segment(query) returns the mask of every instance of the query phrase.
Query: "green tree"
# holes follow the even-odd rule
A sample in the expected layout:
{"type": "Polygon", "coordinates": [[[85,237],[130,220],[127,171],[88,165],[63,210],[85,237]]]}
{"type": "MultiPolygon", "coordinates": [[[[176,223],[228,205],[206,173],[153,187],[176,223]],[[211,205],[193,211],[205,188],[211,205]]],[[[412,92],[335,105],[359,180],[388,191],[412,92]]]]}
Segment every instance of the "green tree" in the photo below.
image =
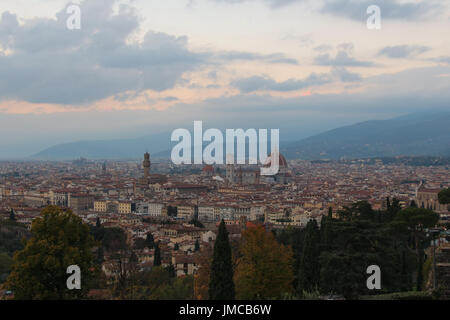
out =
{"type": "Polygon", "coordinates": [[[165,269],[169,274],[169,277],[174,278],[176,277],[176,273],[175,268],[171,262],[165,269]]]}
{"type": "Polygon", "coordinates": [[[450,188],[449,188],[441,190],[438,194],[438,199],[441,204],[450,204],[450,188]]]}
{"type": "Polygon", "coordinates": [[[224,221],[223,219],[219,225],[218,234],[214,246],[213,261],[212,259],[209,287],[209,298],[212,300],[233,300],[235,297],[235,289],[233,279],[232,254],[227,232],[224,221]]]}
{"type": "Polygon", "coordinates": [[[16,220],[15,213],[13,208],[11,208],[9,219],[12,221],[15,221],[16,220]]]}
{"type": "Polygon", "coordinates": [[[167,209],[167,213],[169,217],[176,217],[177,215],[177,207],[175,206],[168,206],[167,209]]]}
{"type": "Polygon", "coordinates": [[[96,241],[103,241],[104,239],[105,234],[105,230],[101,224],[99,217],[97,217],[95,226],[93,227],[92,228],[92,232],[91,232],[93,236],[96,241]]]}
{"type": "Polygon", "coordinates": [[[316,220],[312,219],[307,223],[304,243],[299,267],[298,288],[300,296],[305,292],[312,292],[317,289],[319,285],[320,273],[319,261],[320,251],[320,232],[316,220]]]}
{"type": "Polygon", "coordinates": [[[111,228],[104,228],[103,237],[102,243],[104,248],[108,251],[111,252],[117,252],[122,251],[127,249],[127,237],[124,230],[118,227],[113,227],[111,228]]]}
{"type": "Polygon", "coordinates": [[[155,243],[154,258],[153,266],[161,266],[161,254],[160,250],[159,243],[155,243]]]}
{"type": "Polygon", "coordinates": [[[6,279],[11,270],[13,262],[13,260],[7,253],[3,252],[1,252],[0,255],[0,284],[4,282],[6,279]]]}
{"type": "Polygon", "coordinates": [[[97,217],[96,222],[96,228],[101,228],[102,226],[101,227],[101,222],[99,217],[97,217]]]}
{"type": "Polygon", "coordinates": [[[155,243],[154,242],[154,238],[152,234],[152,233],[148,232],[150,233],[147,233],[145,241],[147,247],[150,248],[154,247],[155,243]]]}
{"type": "Polygon", "coordinates": [[[194,250],[195,251],[199,251],[200,249],[200,245],[198,239],[197,239],[195,243],[194,250]]]}
{"type": "Polygon", "coordinates": [[[7,287],[13,291],[16,299],[68,299],[85,297],[90,288],[92,273],[91,269],[94,265],[92,252],[95,242],[91,235],[89,226],[83,223],[81,219],[69,210],[65,211],[55,206],[49,206],[41,211],[41,216],[33,221],[31,230],[32,236],[26,243],[24,249],[15,253],[13,268],[7,282],[7,287]],[[69,265],[77,265],[81,270],[81,290],[68,290],[66,283],[68,276],[66,270],[69,265]]]}
{"type": "Polygon", "coordinates": [[[417,289],[419,292],[422,288],[422,273],[424,257],[423,240],[425,237],[425,229],[435,226],[439,219],[439,215],[431,210],[427,209],[410,207],[398,212],[393,222],[397,229],[398,230],[408,230],[413,238],[413,244],[416,251],[417,259],[417,289]]]}
{"type": "Polygon", "coordinates": [[[175,278],[171,279],[167,284],[161,287],[153,294],[152,299],[165,300],[193,300],[194,296],[194,283],[193,276],[184,276],[186,277],[175,278]]]}
{"type": "Polygon", "coordinates": [[[137,238],[137,240],[136,238],[133,245],[134,249],[138,250],[142,250],[142,249],[146,248],[146,243],[145,239],[141,238],[137,238]]]}
{"type": "Polygon", "coordinates": [[[205,226],[197,219],[195,218],[193,219],[188,223],[194,225],[196,227],[201,228],[205,228],[205,226]]]}
{"type": "Polygon", "coordinates": [[[100,265],[104,262],[105,258],[104,260],[104,250],[102,246],[99,246],[98,250],[97,248],[97,252],[96,263],[100,265]]]}
{"type": "Polygon", "coordinates": [[[22,237],[29,238],[30,235],[28,230],[25,225],[8,219],[2,220],[0,218],[0,252],[4,252],[8,253],[11,257],[16,251],[23,249],[23,245],[22,241],[22,237]]]}

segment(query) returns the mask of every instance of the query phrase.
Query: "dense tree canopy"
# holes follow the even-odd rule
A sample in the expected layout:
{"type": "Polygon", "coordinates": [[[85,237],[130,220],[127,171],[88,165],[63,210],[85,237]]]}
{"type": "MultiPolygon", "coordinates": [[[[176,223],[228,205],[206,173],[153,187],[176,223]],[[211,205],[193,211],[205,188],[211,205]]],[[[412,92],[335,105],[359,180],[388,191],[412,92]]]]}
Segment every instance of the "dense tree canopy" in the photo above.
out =
{"type": "Polygon", "coordinates": [[[11,270],[13,262],[13,260],[8,254],[4,252],[0,252],[0,284],[4,282],[6,279],[8,275],[11,270]]]}
{"type": "Polygon", "coordinates": [[[281,244],[291,245],[294,250],[294,260],[293,265],[298,274],[298,278],[294,281],[299,297],[306,296],[318,291],[314,289],[318,276],[318,290],[322,295],[333,294],[342,295],[347,298],[356,298],[362,295],[366,295],[422,289],[422,266],[424,262],[424,248],[426,228],[432,227],[437,223],[438,215],[430,210],[411,207],[401,209],[399,202],[395,199],[391,201],[386,198],[387,206],[386,210],[378,211],[373,210],[368,202],[358,202],[337,212],[337,219],[330,216],[321,217],[319,237],[316,228],[311,222],[305,229],[288,229],[275,232],[278,240],[281,244]],[[368,290],[366,286],[367,275],[366,270],[369,265],[378,265],[382,271],[382,289],[376,292],[368,290]],[[319,246],[314,245],[318,242],[319,246]]]}
{"type": "Polygon", "coordinates": [[[310,220],[307,224],[305,232],[305,240],[304,238],[299,268],[298,287],[299,294],[302,295],[304,291],[308,292],[312,292],[317,289],[319,285],[320,269],[319,265],[320,247],[320,243],[321,237],[318,225],[316,220],[310,220]]]}
{"type": "Polygon", "coordinates": [[[92,274],[93,260],[92,249],[95,243],[88,226],[82,222],[80,218],[68,211],[64,211],[56,206],[50,206],[42,210],[41,216],[33,221],[31,230],[32,236],[26,243],[24,249],[15,253],[13,268],[6,285],[14,292],[15,298],[20,299],[68,299],[85,297],[90,288],[90,282],[92,274]],[[69,276],[66,272],[69,265],[77,265],[81,270],[81,290],[68,290],[66,283],[69,276]]]}
{"type": "Polygon", "coordinates": [[[442,204],[450,204],[450,188],[446,188],[446,189],[441,190],[438,195],[439,202],[442,204]]]}
{"type": "Polygon", "coordinates": [[[236,297],[239,299],[270,299],[279,298],[286,294],[291,294],[294,277],[293,272],[293,260],[291,248],[285,246],[278,243],[272,232],[267,232],[263,226],[252,227],[243,232],[242,237],[241,244],[239,248],[239,255],[235,277],[236,291],[236,297]]]}

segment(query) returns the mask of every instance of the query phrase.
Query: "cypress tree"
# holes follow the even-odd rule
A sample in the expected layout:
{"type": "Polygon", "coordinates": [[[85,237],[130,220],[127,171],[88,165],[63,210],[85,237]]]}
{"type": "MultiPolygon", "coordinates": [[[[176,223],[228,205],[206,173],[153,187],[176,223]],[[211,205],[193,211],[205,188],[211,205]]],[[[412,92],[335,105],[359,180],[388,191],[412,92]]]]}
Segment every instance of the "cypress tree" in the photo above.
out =
{"type": "Polygon", "coordinates": [[[170,263],[165,269],[168,273],[170,278],[175,278],[176,276],[175,268],[174,267],[172,263],[170,261],[170,263]]]}
{"type": "Polygon", "coordinates": [[[215,243],[214,248],[213,259],[211,265],[209,288],[209,298],[212,300],[233,300],[235,297],[235,288],[233,280],[232,253],[224,220],[222,220],[219,226],[218,234],[215,243]]]}
{"type": "Polygon", "coordinates": [[[155,246],[154,239],[154,238],[151,232],[147,233],[145,242],[147,247],[150,248],[155,246]]]}
{"type": "Polygon", "coordinates": [[[15,213],[13,208],[11,208],[9,219],[12,221],[15,221],[16,220],[15,213]]]}
{"type": "Polygon", "coordinates": [[[307,224],[305,231],[305,235],[302,253],[301,252],[301,257],[299,269],[298,288],[300,296],[305,292],[311,292],[318,288],[320,276],[319,260],[320,250],[320,232],[316,220],[311,219],[307,224]]]}
{"type": "Polygon", "coordinates": [[[156,266],[161,266],[161,256],[160,252],[159,243],[156,243],[155,246],[154,258],[154,262],[153,265],[156,266]]]}
{"type": "Polygon", "coordinates": [[[104,261],[104,251],[103,246],[100,246],[97,251],[97,257],[96,261],[100,266],[104,261]]]}
{"type": "Polygon", "coordinates": [[[200,247],[198,239],[197,239],[195,243],[194,251],[199,251],[200,249],[200,247]]]}
{"type": "Polygon", "coordinates": [[[418,244],[418,249],[419,247],[418,254],[418,266],[416,282],[417,282],[416,287],[417,291],[422,291],[423,289],[423,280],[424,282],[423,273],[424,253],[422,243],[419,239],[418,244]]]}

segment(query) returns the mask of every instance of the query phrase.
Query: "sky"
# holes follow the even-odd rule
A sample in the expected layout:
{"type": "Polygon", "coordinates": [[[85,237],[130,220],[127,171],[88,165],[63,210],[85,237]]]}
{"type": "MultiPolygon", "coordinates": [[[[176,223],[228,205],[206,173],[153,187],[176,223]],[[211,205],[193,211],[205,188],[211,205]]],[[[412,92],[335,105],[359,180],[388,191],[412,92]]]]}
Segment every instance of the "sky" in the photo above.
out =
{"type": "Polygon", "coordinates": [[[194,120],[203,120],[203,127],[230,128],[279,128],[281,140],[295,140],[340,126],[373,119],[386,119],[413,112],[450,109],[450,0],[164,0],[87,0],[70,2],[62,0],[1,0],[0,5],[0,158],[24,157],[56,144],[81,140],[109,139],[135,137],[182,128],[192,129],[194,120]],[[369,29],[367,8],[376,4],[380,9],[381,29],[369,29]],[[80,29],[68,29],[67,22],[72,16],[66,10],[71,4],[80,7],[80,29]]]}

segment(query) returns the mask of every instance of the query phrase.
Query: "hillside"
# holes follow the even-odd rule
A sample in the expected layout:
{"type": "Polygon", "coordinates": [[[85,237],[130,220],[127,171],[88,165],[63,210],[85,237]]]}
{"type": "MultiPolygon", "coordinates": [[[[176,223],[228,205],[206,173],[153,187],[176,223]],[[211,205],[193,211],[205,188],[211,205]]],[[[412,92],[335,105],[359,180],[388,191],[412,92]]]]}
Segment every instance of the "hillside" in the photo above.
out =
{"type": "Polygon", "coordinates": [[[293,143],[281,149],[283,154],[289,159],[329,159],[352,158],[383,157],[388,157],[405,155],[412,156],[432,155],[437,156],[450,156],[450,113],[440,113],[432,115],[410,115],[389,120],[368,121],[334,129],[293,143]]]}
{"type": "Polygon", "coordinates": [[[91,159],[128,159],[141,158],[144,152],[157,153],[166,150],[170,148],[170,133],[159,134],[131,139],[100,140],[86,141],[81,141],[56,145],[40,152],[32,156],[33,159],[46,160],[67,160],[76,159],[81,157],[91,159]]]}
{"type": "MultiPolygon", "coordinates": [[[[434,114],[412,114],[389,120],[372,120],[338,128],[294,142],[281,141],[281,152],[289,159],[305,159],[310,160],[327,159],[412,156],[450,156],[450,113],[436,113],[434,114]]],[[[163,158],[170,158],[170,150],[174,144],[170,140],[170,133],[162,133],[133,139],[127,139],[83,141],[56,145],[40,152],[32,157],[33,159],[56,160],[68,160],[82,157],[90,159],[130,159],[141,158],[143,153],[147,151],[151,153],[152,157],[163,158]]],[[[292,137],[287,137],[292,141],[292,137]]]]}

